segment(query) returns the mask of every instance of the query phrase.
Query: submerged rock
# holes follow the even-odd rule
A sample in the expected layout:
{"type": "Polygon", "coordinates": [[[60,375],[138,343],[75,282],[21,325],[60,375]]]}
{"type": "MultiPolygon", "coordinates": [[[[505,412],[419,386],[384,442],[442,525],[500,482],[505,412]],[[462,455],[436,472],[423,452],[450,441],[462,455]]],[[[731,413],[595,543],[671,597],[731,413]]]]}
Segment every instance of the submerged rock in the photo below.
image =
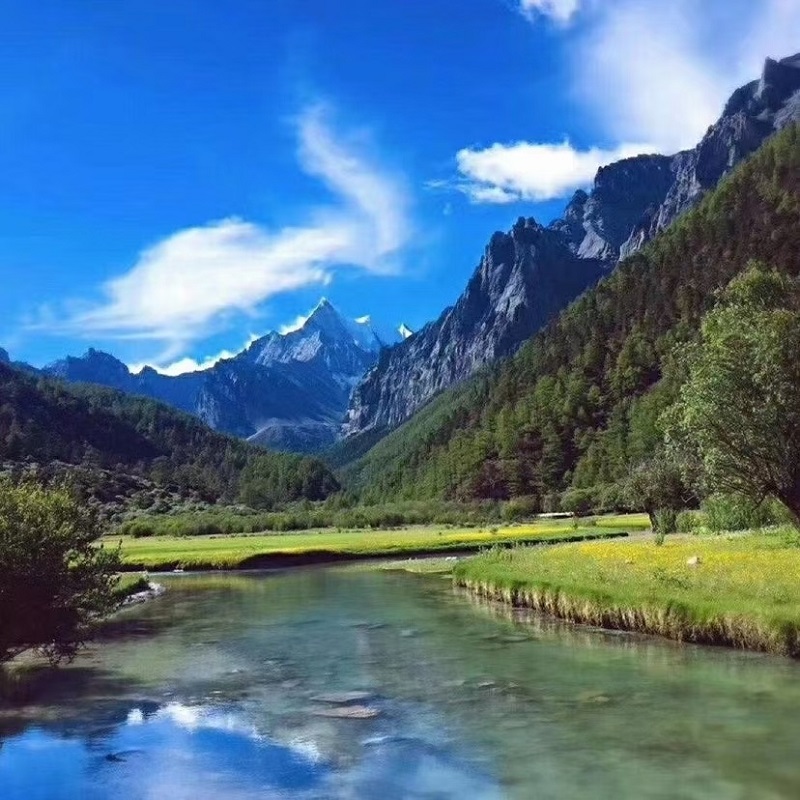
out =
{"type": "Polygon", "coordinates": [[[316,695],[311,699],[316,702],[334,705],[345,705],[363,702],[373,697],[373,693],[365,691],[350,691],[348,692],[333,692],[316,695]]]}
{"type": "Polygon", "coordinates": [[[122,603],[123,607],[140,604],[160,596],[167,590],[163,585],[152,582],[150,582],[147,589],[137,592],[126,597],[122,603]]]}
{"type": "Polygon", "coordinates": [[[356,719],[361,720],[377,718],[382,712],[378,709],[370,706],[352,705],[346,705],[338,707],[318,709],[312,712],[314,716],[341,719],[356,719]]]}

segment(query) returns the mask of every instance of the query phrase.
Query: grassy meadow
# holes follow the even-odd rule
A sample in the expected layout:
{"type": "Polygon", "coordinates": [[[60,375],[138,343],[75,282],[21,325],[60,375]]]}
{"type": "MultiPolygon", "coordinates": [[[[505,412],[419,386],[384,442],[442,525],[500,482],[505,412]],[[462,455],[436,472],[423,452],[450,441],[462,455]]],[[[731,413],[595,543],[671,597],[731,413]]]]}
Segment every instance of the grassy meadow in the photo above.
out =
{"type": "Polygon", "coordinates": [[[584,542],[540,549],[520,548],[486,553],[456,564],[453,572],[456,583],[485,596],[536,609],[568,620],[610,628],[640,631],[683,641],[727,645],[800,657],[800,547],[790,534],[753,532],[740,535],[704,537],[669,537],[660,548],[651,539],[584,542]]]}
{"type": "Polygon", "coordinates": [[[613,536],[647,529],[648,523],[646,515],[633,514],[605,517],[575,522],[570,519],[536,521],[528,524],[485,529],[468,528],[416,527],[393,530],[328,530],[297,533],[180,537],[145,537],[109,536],[105,542],[111,546],[120,541],[124,568],[130,570],[165,570],[180,567],[187,569],[235,569],[251,565],[268,566],[271,558],[277,566],[289,559],[361,558],[428,552],[432,553],[473,549],[500,544],[556,542],[613,536]]]}

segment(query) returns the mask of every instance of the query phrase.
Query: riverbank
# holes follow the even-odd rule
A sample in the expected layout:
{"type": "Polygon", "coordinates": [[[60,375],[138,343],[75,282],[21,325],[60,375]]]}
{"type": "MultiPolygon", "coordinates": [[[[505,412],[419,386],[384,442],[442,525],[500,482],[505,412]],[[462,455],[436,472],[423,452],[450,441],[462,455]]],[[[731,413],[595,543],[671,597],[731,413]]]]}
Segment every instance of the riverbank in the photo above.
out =
{"type": "Polygon", "coordinates": [[[773,532],[724,537],[670,537],[660,548],[650,540],[579,543],[538,550],[519,549],[483,554],[454,565],[454,583],[485,597],[547,613],[566,620],[606,628],[654,634],[678,641],[731,646],[800,658],[800,548],[788,533],[773,532]]]}
{"type": "Polygon", "coordinates": [[[519,544],[537,544],[623,537],[642,528],[644,515],[628,515],[598,519],[576,525],[571,520],[539,521],[530,524],[485,530],[473,529],[410,528],[391,531],[330,531],[290,534],[134,538],[130,537],[108,537],[109,544],[121,543],[122,569],[128,571],[208,570],[277,568],[391,557],[406,557],[454,553],[467,553],[493,546],[503,547],[519,544]]]}

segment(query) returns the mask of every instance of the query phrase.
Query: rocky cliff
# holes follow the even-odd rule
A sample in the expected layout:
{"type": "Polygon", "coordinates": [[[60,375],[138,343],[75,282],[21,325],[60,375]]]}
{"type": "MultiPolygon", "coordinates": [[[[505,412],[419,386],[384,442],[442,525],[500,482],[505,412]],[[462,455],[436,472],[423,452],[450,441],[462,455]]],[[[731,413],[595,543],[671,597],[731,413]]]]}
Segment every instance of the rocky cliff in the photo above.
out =
{"type": "Polygon", "coordinates": [[[464,293],[453,307],[445,310],[438,319],[384,354],[353,393],[343,431],[344,436],[390,428],[402,422],[437,392],[467,378],[479,367],[514,352],[528,337],[621,259],[633,253],[700,200],[726,173],[755,150],[775,131],[800,120],[800,54],[778,61],[767,59],[761,77],[734,92],[720,117],[695,148],[672,155],[641,155],[600,168],[589,192],[577,191],[560,218],[544,228],[531,219],[519,221],[508,234],[495,233],[464,293]]]}
{"type": "Polygon", "coordinates": [[[560,232],[542,227],[532,219],[520,218],[508,234],[495,233],[465,291],[454,306],[446,310],[438,319],[393,348],[384,351],[366,380],[355,390],[345,426],[346,433],[355,433],[377,426],[395,426],[434,394],[467,376],[483,365],[510,354],[565,304],[565,298],[573,298],[602,274],[605,265],[600,259],[580,258],[560,232]]]}

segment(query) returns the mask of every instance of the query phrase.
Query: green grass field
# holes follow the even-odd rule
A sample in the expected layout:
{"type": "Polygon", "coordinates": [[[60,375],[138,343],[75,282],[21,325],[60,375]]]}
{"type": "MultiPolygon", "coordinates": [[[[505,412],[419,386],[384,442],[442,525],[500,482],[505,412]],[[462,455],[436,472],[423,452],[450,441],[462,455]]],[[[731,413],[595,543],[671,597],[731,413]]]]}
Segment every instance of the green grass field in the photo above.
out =
{"type": "Polygon", "coordinates": [[[577,528],[571,520],[544,520],[527,524],[488,530],[421,527],[392,530],[321,531],[296,533],[191,537],[154,537],[138,538],[109,536],[105,542],[112,546],[121,541],[123,566],[129,570],[141,569],[164,570],[180,567],[187,569],[233,569],[251,565],[268,566],[271,558],[278,565],[292,557],[310,559],[361,558],[425,552],[453,551],[478,548],[495,544],[548,542],[590,537],[602,537],[647,529],[648,523],[646,515],[624,515],[579,522],[577,528]]]}
{"type": "Polygon", "coordinates": [[[669,538],[660,548],[651,540],[586,542],[541,549],[511,549],[477,556],[454,565],[455,582],[485,596],[529,607],[567,619],[610,628],[633,630],[666,636],[677,640],[728,645],[800,657],[800,548],[791,537],[777,533],[750,533],[736,536],[669,538]]]}

